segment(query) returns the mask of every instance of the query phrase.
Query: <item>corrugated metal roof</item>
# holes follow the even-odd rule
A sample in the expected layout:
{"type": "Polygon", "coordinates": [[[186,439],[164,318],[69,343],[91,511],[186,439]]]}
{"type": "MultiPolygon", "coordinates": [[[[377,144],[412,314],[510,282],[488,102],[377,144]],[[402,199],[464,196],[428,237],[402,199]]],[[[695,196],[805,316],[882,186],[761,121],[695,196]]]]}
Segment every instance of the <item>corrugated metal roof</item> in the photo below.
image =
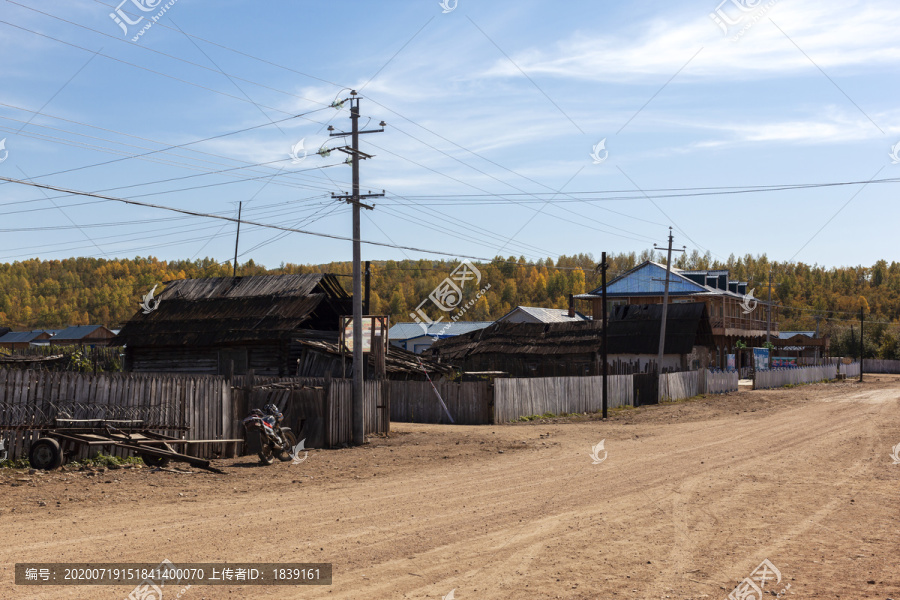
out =
{"type": "Polygon", "coordinates": [[[507,322],[517,312],[523,312],[530,316],[538,322],[543,323],[554,323],[575,322],[588,321],[592,319],[581,313],[576,312],[574,317],[568,317],[568,309],[546,308],[522,306],[518,306],[497,320],[497,322],[507,322]]]}
{"type": "Polygon", "coordinates": [[[389,330],[389,340],[406,340],[411,339],[425,335],[433,336],[448,337],[459,335],[482,329],[492,324],[490,321],[468,322],[449,322],[441,321],[427,325],[427,332],[423,331],[423,327],[417,323],[398,323],[392,326],[389,330]]]}
{"type": "MultiPolygon", "coordinates": [[[[609,282],[607,286],[607,297],[612,298],[624,296],[663,296],[665,289],[666,266],[649,260],[637,266],[609,282]]],[[[669,296],[693,296],[697,295],[714,296],[727,296],[737,298],[744,298],[742,294],[698,283],[685,276],[705,274],[714,275],[728,275],[728,270],[706,270],[686,271],[672,267],[669,278],[669,296]]],[[[602,291],[602,287],[594,290],[589,293],[577,295],[577,299],[593,299],[600,298],[602,291]]],[[[764,300],[759,303],[765,304],[764,300]]]]}

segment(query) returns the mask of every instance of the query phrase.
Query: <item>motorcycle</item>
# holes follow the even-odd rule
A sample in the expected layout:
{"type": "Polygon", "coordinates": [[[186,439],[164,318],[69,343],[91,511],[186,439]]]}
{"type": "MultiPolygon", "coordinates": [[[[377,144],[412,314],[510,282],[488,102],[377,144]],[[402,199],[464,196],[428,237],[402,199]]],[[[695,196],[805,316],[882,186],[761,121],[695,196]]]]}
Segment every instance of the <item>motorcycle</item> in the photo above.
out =
{"type": "Polygon", "coordinates": [[[297,444],[296,435],[287,427],[280,427],[283,420],[283,415],[274,404],[268,404],[262,410],[254,408],[243,421],[243,425],[248,434],[248,440],[255,436],[259,443],[259,457],[262,465],[271,465],[276,457],[283,461],[290,460],[294,448],[297,444]]]}

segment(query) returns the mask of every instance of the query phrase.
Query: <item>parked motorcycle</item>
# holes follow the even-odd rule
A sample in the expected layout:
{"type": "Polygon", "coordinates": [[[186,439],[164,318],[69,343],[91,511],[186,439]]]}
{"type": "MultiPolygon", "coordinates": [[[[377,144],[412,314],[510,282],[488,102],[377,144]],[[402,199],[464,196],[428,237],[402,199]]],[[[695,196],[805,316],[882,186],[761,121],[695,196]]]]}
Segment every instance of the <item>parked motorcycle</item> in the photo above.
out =
{"type": "Polygon", "coordinates": [[[281,427],[283,415],[274,404],[268,404],[262,409],[253,409],[247,417],[243,420],[243,424],[248,434],[248,440],[255,436],[259,443],[259,456],[261,464],[268,465],[273,463],[276,457],[283,461],[290,460],[293,449],[297,444],[296,435],[287,427],[281,427]]]}

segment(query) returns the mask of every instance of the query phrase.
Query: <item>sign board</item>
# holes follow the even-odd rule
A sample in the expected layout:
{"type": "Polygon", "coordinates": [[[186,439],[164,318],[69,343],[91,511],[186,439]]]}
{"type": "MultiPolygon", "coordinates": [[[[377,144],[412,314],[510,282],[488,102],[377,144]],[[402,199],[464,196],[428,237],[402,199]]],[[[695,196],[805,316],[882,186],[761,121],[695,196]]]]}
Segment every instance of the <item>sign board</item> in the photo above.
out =
{"type": "Polygon", "coordinates": [[[736,366],[736,361],[735,354],[727,354],[726,365],[727,370],[735,370],[736,366]]]}
{"type": "Polygon", "coordinates": [[[793,367],[798,366],[798,362],[796,357],[772,357],[772,366],[776,368],[793,367]]]}
{"type": "MultiPolygon", "coordinates": [[[[362,316],[362,349],[365,354],[371,352],[376,337],[380,338],[381,343],[386,343],[389,320],[389,316],[362,316]]],[[[347,352],[352,353],[354,349],[353,328],[353,320],[352,316],[345,316],[341,318],[341,338],[343,349],[347,352]]]]}
{"type": "Polygon", "coordinates": [[[753,348],[753,352],[754,370],[768,370],[769,352],[769,348],[753,348]]]}

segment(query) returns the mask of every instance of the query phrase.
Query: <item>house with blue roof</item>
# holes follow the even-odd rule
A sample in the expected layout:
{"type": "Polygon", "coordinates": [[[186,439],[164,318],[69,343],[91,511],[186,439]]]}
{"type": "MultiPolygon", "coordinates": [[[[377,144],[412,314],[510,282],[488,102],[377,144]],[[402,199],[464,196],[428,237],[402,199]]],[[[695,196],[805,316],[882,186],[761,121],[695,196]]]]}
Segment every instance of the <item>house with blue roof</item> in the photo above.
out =
{"type": "Polygon", "coordinates": [[[485,322],[439,321],[428,325],[411,322],[397,323],[390,328],[388,334],[391,345],[419,354],[429,349],[436,340],[452,337],[485,328],[494,322],[485,322]]]}
{"type": "Polygon", "coordinates": [[[74,345],[97,346],[107,346],[115,336],[113,332],[104,326],[100,325],[87,325],[83,326],[71,326],[58,332],[52,339],[53,345],[74,345]]]}
{"type": "MultiPolygon", "coordinates": [[[[768,334],[772,338],[778,338],[777,314],[772,306],[770,324],[767,318],[768,303],[755,297],[756,289],[748,289],[748,282],[731,280],[729,270],[684,270],[672,267],[669,274],[669,303],[702,303],[706,305],[712,337],[710,366],[724,368],[727,364],[727,355],[735,353],[735,344],[740,340],[750,348],[764,346],[768,334]]],[[[667,266],[651,261],[646,261],[608,282],[606,291],[609,313],[615,306],[632,305],[663,304],[667,266]]],[[[575,299],[591,301],[593,318],[600,319],[602,310],[602,287],[588,293],[579,295],[575,299]]]]}

